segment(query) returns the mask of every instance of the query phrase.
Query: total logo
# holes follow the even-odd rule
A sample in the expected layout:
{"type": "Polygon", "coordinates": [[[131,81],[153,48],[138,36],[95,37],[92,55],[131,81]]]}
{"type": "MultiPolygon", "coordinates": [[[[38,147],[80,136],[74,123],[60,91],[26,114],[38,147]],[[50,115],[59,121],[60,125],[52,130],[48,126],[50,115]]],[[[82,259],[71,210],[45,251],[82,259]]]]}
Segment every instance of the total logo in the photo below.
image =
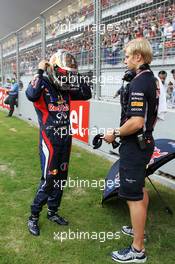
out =
{"type": "Polygon", "coordinates": [[[88,139],[89,119],[89,110],[90,106],[88,101],[75,101],[77,102],[71,101],[71,108],[70,117],[71,127],[72,133],[74,137],[75,138],[86,143],[88,143],[88,139]]]}
{"type": "Polygon", "coordinates": [[[82,127],[83,115],[83,107],[81,106],[80,105],[78,113],[76,110],[72,110],[70,114],[70,118],[72,126],[72,133],[75,134],[80,135],[80,137],[83,137],[84,135],[82,127]],[[74,128],[76,124],[77,128],[74,128]]]}

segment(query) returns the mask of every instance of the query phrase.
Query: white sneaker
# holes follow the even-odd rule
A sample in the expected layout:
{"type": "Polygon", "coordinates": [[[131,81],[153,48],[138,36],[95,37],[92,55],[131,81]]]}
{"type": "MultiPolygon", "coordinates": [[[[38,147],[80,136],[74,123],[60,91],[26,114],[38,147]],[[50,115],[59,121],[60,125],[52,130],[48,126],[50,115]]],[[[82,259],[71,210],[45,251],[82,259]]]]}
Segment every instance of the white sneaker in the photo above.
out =
{"type": "MultiPolygon", "coordinates": [[[[121,230],[122,233],[129,236],[134,237],[133,228],[129,226],[123,226],[121,230]]],[[[148,240],[147,239],[146,233],[144,231],[144,241],[148,240]]]]}
{"type": "Polygon", "coordinates": [[[144,250],[140,251],[135,250],[131,245],[130,247],[117,251],[112,252],[112,259],[117,262],[122,263],[145,263],[147,261],[147,257],[144,250]]]}

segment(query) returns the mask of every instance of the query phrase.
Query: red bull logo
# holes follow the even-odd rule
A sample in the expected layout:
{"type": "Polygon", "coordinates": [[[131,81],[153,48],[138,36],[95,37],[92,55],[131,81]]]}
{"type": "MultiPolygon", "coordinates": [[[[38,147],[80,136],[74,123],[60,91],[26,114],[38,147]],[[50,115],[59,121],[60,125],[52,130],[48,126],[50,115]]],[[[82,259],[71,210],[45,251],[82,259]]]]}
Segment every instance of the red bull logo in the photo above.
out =
{"type": "Polygon", "coordinates": [[[161,152],[161,150],[155,146],[154,151],[149,164],[153,164],[155,159],[157,159],[168,154],[168,152],[161,152]]]}

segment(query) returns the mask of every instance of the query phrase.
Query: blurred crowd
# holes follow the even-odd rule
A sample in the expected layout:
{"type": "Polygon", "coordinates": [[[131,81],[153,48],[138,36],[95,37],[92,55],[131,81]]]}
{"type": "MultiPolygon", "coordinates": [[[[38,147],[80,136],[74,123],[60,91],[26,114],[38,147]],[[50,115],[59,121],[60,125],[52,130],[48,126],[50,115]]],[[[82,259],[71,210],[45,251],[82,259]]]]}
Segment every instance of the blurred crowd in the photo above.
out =
{"type": "Polygon", "coordinates": [[[157,78],[158,82],[159,90],[160,88],[160,93],[164,98],[164,103],[162,111],[163,112],[158,114],[160,114],[160,118],[161,120],[161,115],[162,113],[166,113],[168,107],[169,108],[175,108],[175,69],[172,69],[171,72],[172,76],[171,80],[168,80],[167,82],[167,72],[164,70],[159,71],[157,78]]]}
{"type": "MultiPolygon", "coordinates": [[[[72,24],[80,23],[86,20],[88,17],[93,16],[94,12],[94,6],[93,1],[90,1],[89,5],[83,5],[78,11],[71,13],[67,15],[62,19],[61,20],[59,16],[58,15],[56,21],[53,22],[55,23],[48,23],[47,27],[46,28],[47,34],[52,36],[53,38],[61,32],[59,30],[61,25],[68,25],[69,23],[72,24]]],[[[102,10],[104,11],[105,9],[110,8],[115,5],[119,5],[127,1],[123,0],[101,0],[102,10]]]]}
{"type": "MultiPolygon", "coordinates": [[[[136,16],[132,16],[123,21],[115,22],[113,24],[115,30],[111,31],[102,32],[101,37],[102,59],[102,63],[114,65],[118,64],[122,60],[123,56],[123,48],[126,43],[132,39],[140,37],[145,37],[149,39],[153,48],[154,56],[158,58],[162,56],[162,52],[164,51],[164,56],[171,56],[175,55],[175,3],[167,6],[160,6],[157,10],[157,8],[150,10],[146,10],[136,16]]],[[[64,48],[70,51],[76,56],[78,61],[80,65],[93,64],[93,37],[94,33],[92,25],[90,26],[77,36],[75,36],[55,42],[54,42],[46,48],[48,58],[56,49],[60,48],[64,48]]],[[[29,61],[35,67],[35,62],[40,56],[40,49],[36,50],[31,51],[26,57],[32,57],[24,61],[29,61]]]]}
{"type": "MultiPolygon", "coordinates": [[[[136,15],[131,14],[129,18],[116,22],[114,18],[113,21],[108,21],[108,23],[112,24],[115,29],[116,30],[103,32],[101,37],[102,59],[103,63],[114,64],[120,63],[123,55],[123,48],[130,40],[135,38],[144,37],[149,39],[153,48],[154,57],[162,56],[163,49],[164,51],[164,56],[175,55],[175,3],[165,6],[163,5],[157,8],[156,9],[156,5],[152,10],[146,9],[142,12],[136,15]]],[[[62,40],[61,43],[57,43],[58,47],[63,47],[67,49],[72,53],[76,54],[81,64],[88,64],[92,62],[93,46],[93,38],[94,32],[92,26],[84,30],[84,32],[77,37],[72,37],[68,39],[62,40]]],[[[52,28],[60,28],[55,23],[52,28]]],[[[105,1],[105,4],[109,4],[109,1],[105,1]]],[[[48,52],[49,54],[51,49],[56,47],[56,46],[51,48],[48,52]]],[[[78,15],[74,17],[78,19],[78,15]]],[[[54,29],[54,35],[56,32],[54,29]]],[[[112,1],[113,3],[117,1],[112,1]]]]}
{"type": "MultiPolygon", "coordinates": [[[[102,63],[105,64],[116,65],[122,61],[123,57],[123,47],[132,39],[142,37],[148,38],[153,48],[154,58],[170,57],[175,55],[175,4],[173,1],[169,1],[164,5],[153,5],[145,7],[142,11],[132,10],[128,10],[124,17],[123,15],[115,16],[104,23],[107,24],[113,25],[114,30],[111,31],[107,30],[101,31],[101,49],[102,63]]],[[[76,56],[79,66],[93,64],[93,56],[94,42],[93,44],[94,30],[93,25],[84,28],[82,32],[76,32],[76,35],[71,36],[65,35],[63,39],[58,40],[52,36],[52,40],[48,42],[46,50],[46,57],[48,58],[59,48],[65,48],[76,56]]],[[[20,52],[20,70],[21,74],[33,74],[36,70],[38,62],[41,58],[41,46],[40,46],[20,52]]],[[[75,12],[68,16],[65,16],[62,20],[58,20],[51,24],[48,24],[46,29],[47,33],[53,35],[51,31],[54,31],[54,36],[57,36],[58,25],[70,22],[73,23],[79,23],[80,18],[86,19],[90,14],[92,15],[94,7],[92,1],[89,5],[83,6],[80,10],[75,12]]],[[[102,0],[103,9],[127,1],[119,0],[102,0]]],[[[30,39],[34,39],[39,31],[36,31],[33,29],[30,39]]],[[[12,60],[8,62],[14,70],[15,64],[12,60]]]]}
{"type": "Polygon", "coordinates": [[[39,45],[39,47],[28,51],[21,54],[20,59],[20,75],[30,75],[35,73],[38,64],[41,59],[41,48],[39,45]]]}
{"type": "Polygon", "coordinates": [[[168,6],[163,6],[151,10],[147,10],[135,16],[131,17],[125,21],[122,21],[117,24],[118,28],[112,34],[106,33],[104,37],[102,42],[102,46],[104,49],[104,59],[105,63],[116,64],[121,60],[122,56],[122,49],[124,45],[128,43],[132,39],[142,37],[148,38],[151,43],[153,49],[154,57],[160,57],[164,48],[164,56],[175,55],[175,3],[168,6]]]}

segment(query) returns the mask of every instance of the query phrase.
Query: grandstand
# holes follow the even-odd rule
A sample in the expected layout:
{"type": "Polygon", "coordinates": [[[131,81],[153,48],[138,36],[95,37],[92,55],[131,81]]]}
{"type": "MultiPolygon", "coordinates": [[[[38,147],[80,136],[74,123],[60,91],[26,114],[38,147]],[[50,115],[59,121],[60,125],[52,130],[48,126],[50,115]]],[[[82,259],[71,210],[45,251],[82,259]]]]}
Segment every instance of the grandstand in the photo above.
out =
{"type": "Polygon", "coordinates": [[[88,0],[89,1],[77,0],[72,3],[68,0],[66,1],[60,1],[52,7],[42,13],[40,17],[25,26],[1,41],[1,49],[3,56],[3,61],[1,64],[4,74],[9,76],[13,72],[17,70],[20,76],[30,75],[35,72],[38,61],[44,56],[48,58],[58,48],[66,48],[76,56],[81,70],[85,72],[93,69],[94,56],[95,56],[94,47],[96,43],[95,34],[97,29],[100,36],[100,46],[101,68],[118,68],[123,67],[122,61],[123,57],[123,46],[131,39],[144,36],[150,40],[154,53],[154,65],[169,64],[173,64],[173,59],[175,55],[175,3],[173,0],[169,1],[165,0],[134,0],[130,1],[106,0],[102,0],[100,4],[101,11],[101,15],[99,23],[100,28],[95,27],[94,21],[95,11],[94,1],[88,0]],[[43,44],[42,33],[45,32],[45,46],[46,54],[43,53],[43,44]],[[16,65],[17,46],[19,46],[19,65],[16,65]],[[43,25],[41,17],[45,19],[43,25]]]}
{"type": "Polygon", "coordinates": [[[20,79],[26,84],[36,70],[39,61],[43,58],[48,58],[59,48],[64,48],[70,51],[77,58],[80,72],[89,75],[93,72],[95,77],[93,93],[95,98],[103,100],[112,100],[114,93],[120,88],[124,65],[123,62],[123,48],[125,44],[132,39],[142,37],[148,38],[152,46],[154,58],[152,65],[155,72],[157,72],[161,65],[166,65],[168,72],[174,67],[175,47],[175,0],[130,0],[126,1],[118,0],[101,0],[96,1],[88,0],[77,0],[73,2],[68,1],[60,1],[41,13],[40,16],[18,30],[1,39],[1,73],[3,82],[8,77],[12,76],[14,71],[20,79]],[[111,75],[111,81],[105,77],[111,75]],[[105,79],[105,83],[99,80],[105,79]]]}

